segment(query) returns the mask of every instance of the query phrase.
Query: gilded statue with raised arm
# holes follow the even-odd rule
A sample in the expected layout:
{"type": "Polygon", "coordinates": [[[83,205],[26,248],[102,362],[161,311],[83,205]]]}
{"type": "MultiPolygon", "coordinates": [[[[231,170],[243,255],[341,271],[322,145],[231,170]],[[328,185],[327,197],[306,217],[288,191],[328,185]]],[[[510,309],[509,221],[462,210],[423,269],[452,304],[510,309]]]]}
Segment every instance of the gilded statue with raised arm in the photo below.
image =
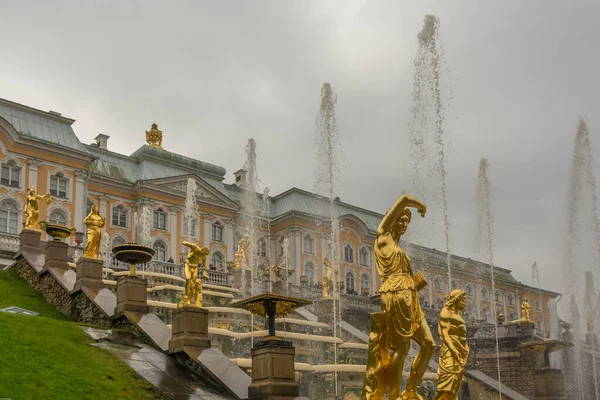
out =
{"type": "Polygon", "coordinates": [[[27,191],[27,198],[24,207],[23,211],[25,222],[25,229],[36,229],[36,225],[38,221],[39,215],[39,205],[38,201],[40,200],[45,201],[48,205],[52,200],[50,194],[42,195],[38,195],[33,185],[27,191]]]}
{"type": "Polygon", "coordinates": [[[328,257],[325,257],[323,262],[326,268],[326,273],[323,278],[322,289],[322,298],[331,298],[331,286],[333,282],[333,272],[332,263],[328,257]]]}
{"type": "Polygon", "coordinates": [[[437,374],[437,385],[434,400],[458,400],[458,395],[466,364],[469,352],[469,347],[466,341],[466,325],[462,315],[467,299],[466,293],[463,290],[455,289],[447,297],[447,301],[440,313],[439,319],[438,330],[442,343],[439,356],[439,364],[437,374]]]}
{"type": "Polygon", "coordinates": [[[525,298],[521,306],[521,320],[526,321],[530,321],[530,308],[529,299],[527,298],[525,298]]]}
{"type": "Polygon", "coordinates": [[[95,203],[91,208],[91,210],[84,220],[84,222],[87,228],[87,237],[84,252],[84,257],[97,259],[99,254],[102,236],[102,229],[105,225],[105,219],[100,215],[98,206],[95,203]]]}
{"type": "Polygon", "coordinates": [[[382,399],[387,389],[389,398],[406,400],[423,398],[417,393],[417,387],[426,370],[435,349],[435,343],[419,303],[418,290],[426,285],[421,274],[413,275],[409,258],[399,246],[400,238],[406,231],[413,215],[408,207],[414,207],[424,218],[426,211],[426,205],[412,196],[402,195],[384,217],[378,228],[374,249],[377,269],[383,283],[380,289],[381,312],[371,314],[371,329],[368,360],[362,398],[368,400],[382,399]],[[403,365],[411,345],[411,340],[415,340],[421,347],[413,362],[405,389],[400,396],[403,365]]]}
{"type": "Polygon", "coordinates": [[[202,280],[208,280],[208,276],[206,268],[206,258],[211,251],[206,247],[200,247],[193,243],[185,241],[181,243],[190,249],[187,255],[184,268],[185,276],[185,293],[178,307],[189,306],[202,307],[202,280]],[[201,269],[199,279],[198,269],[199,265],[201,269]]]}
{"type": "Polygon", "coordinates": [[[249,235],[246,233],[240,240],[238,243],[238,248],[235,254],[235,268],[238,269],[242,267],[247,268],[246,262],[247,258],[247,254],[250,244],[249,239],[249,235]]]}

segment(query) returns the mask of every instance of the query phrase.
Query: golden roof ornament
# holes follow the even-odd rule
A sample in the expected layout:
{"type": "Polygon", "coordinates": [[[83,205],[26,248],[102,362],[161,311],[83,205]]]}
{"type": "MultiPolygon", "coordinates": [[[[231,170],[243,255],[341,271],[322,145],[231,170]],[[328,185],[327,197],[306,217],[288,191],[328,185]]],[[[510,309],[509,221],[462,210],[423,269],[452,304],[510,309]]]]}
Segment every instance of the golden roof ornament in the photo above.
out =
{"type": "Polygon", "coordinates": [[[162,146],[162,131],[158,129],[157,123],[153,123],[151,129],[152,130],[146,131],[146,140],[148,144],[152,147],[160,149],[164,149],[162,146]]]}

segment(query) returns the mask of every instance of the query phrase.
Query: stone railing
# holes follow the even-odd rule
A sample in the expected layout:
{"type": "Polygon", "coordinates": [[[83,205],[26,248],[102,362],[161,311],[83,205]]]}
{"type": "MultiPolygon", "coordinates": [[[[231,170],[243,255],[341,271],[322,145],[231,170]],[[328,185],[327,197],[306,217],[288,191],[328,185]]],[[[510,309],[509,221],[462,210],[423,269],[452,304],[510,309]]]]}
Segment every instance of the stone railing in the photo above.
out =
{"type": "Polygon", "coordinates": [[[221,271],[211,270],[207,270],[209,278],[208,283],[221,286],[232,286],[233,282],[233,275],[227,272],[221,271]]]}
{"type": "Polygon", "coordinates": [[[342,309],[352,309],[359,310],[371,313],[379,311],[379,307],[371,302],[370,297],[356,295],[342,294],[341,299],[341,305],[342,309]]]}
{"type": "Polygon", "coordinates": [[[14,235],[5,233],[1,233],[0,236],[0,251],[2,251],[14,253],[18,252],[20,244],[20,240],[18,235],[14,235]]]}

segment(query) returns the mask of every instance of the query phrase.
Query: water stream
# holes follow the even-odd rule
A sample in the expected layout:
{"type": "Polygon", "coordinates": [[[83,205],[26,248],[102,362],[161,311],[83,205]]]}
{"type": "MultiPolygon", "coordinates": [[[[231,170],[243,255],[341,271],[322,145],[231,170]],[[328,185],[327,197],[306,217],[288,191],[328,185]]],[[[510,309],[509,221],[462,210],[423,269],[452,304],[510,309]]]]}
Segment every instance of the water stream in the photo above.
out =
{"type": "Polygon", "coordinates": [[[184,219],[186,226],[186,235],[192,242],[195,235],[195,227],[194,223],[196,216],[196,210],[197,206],[196,199],[196,194],[197,186],[196,181],[192,178],[188,178],[186,192],[185,211],[184,215],[184,219]]]}

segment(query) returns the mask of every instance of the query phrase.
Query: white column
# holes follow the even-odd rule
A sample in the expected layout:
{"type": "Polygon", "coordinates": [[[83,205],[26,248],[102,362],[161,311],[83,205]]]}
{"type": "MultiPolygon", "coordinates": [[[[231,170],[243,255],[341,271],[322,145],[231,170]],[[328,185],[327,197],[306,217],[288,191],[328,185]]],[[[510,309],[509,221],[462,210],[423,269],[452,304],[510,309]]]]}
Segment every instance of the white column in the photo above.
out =
{"type": "MultiPolygon", "coordinates": [[[[74,200],[75,202],[74,207],[75,211],[74,220],[74,226],[77,231],[84,232],[85,227],[83,222],[86,209],[85,188],[85,179],[87,176],[87,171],[77,170],[75,172],[75,193],[74,200]]],[[[107,219],[107,214],[100,214],[107,219]]]]}
{"type": "Polygon", "coordinates": [[[212,226],[211,219],[208,215],[204,215],[204,247],[210,247],[211,238],[212,236],[212,226]]]}
{"type": "Polygon", "coordinates": [[[369,251],[369,262],[371,269],[371,284],[370,293],[374,295],[377,289],[377,284],[378,278],[375,259],[374,258],[374,251],[373,247],[370,247],[368,251],[369,251]]]}
{"type": "MultiPolygon", "coordinates": [[[[108,195],[102,194],[98,197],[100,201],[99,208],[100,215],[104,216],[108,219],[110,218],[109,214],[108,214],[107,203],[109,199],[108,195]]],[[[103,229],[103,231],[106,231],[106,225],[103,229]]]]}
{"type": "Polygon", "coordinates": [[[34,186],[37,190],[38,184],[38,169],[41,163],[38,159],[33,158],[28,160],[29,169],[28,174],[28,187],[34,186]]]}
{"type": "Polygon", "coordinates": [[[177,230],[178,222],[178,215],[179,207],[173,205],[170,209],[169,219],[170,245],[170,257],[174,260],[178,260],[178,244],[177,240],[178,236],[178,228],[177,230]]]}
{"type": "Polygon", "coordinates": [[[225,239],[227,246],[227,252],[226,261],[233,261],[234,259],[234,255],[235,239],[234,237],[235,229],[232,222],[231,221],[225,224],[225,239]]]}
{"type": "Polygon", "coordinates": [[[301,232],[297,229],[293,231],[293,246],[294,252],[293,256],[294,262],[295,277],[294,280],[296,284],[300,284],[301,262],[301,232]]]}

